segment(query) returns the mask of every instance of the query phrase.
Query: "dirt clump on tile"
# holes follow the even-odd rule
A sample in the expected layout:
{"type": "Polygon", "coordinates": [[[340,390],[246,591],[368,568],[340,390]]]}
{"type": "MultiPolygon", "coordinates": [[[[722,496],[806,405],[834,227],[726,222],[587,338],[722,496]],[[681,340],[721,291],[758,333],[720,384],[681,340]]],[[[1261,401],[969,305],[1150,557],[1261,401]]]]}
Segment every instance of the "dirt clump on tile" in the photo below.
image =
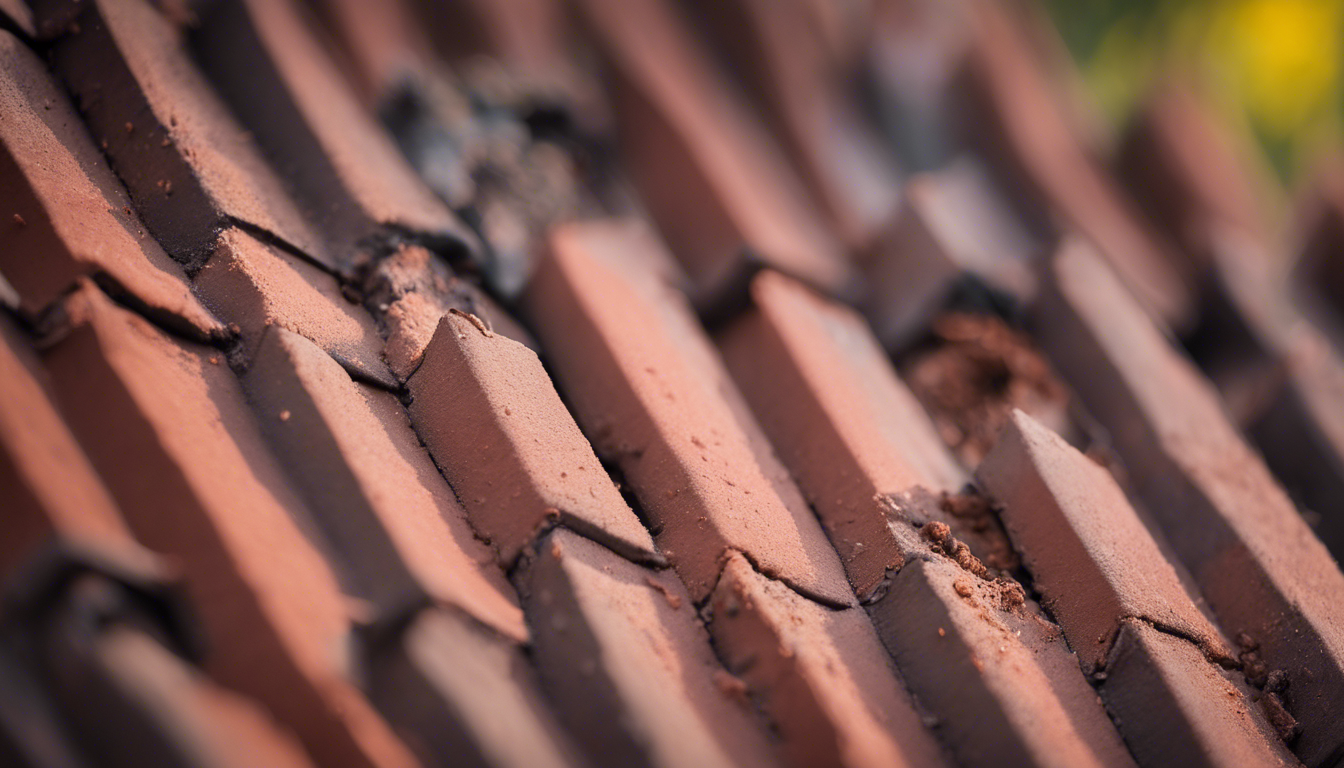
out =
{"type": "Polygon", "coordinates": [[[1015,407],[1024,411],[1059,432],[1068,436],[1069,393],[1027,336],[996,316],[955,312],[942,315],[934,322],[930,341],[905,356],[901,363],[903,377],[922,405],[931,414],[941,436],[966,466],[975,467],[993,445],[996,437],[1015,407]]]}

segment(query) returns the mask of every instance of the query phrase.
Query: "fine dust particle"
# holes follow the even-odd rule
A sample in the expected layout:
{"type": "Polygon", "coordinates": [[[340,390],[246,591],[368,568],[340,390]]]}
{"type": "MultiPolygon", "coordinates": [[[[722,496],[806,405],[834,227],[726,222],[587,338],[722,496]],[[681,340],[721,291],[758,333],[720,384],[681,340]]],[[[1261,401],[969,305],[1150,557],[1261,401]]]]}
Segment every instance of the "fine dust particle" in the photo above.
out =
{"type": "Polygon", "coordinates": [[[946,632],[944,628],[940,627],[938,629],[938,634],[941,638],[946,636],[946,632]]]}
{"type": "Polygon", "coordinates": [[[26,223],[23,217],[20,214],[16,213],[13,216],[13,220],[20,226],[24,226],[26,223]]]}
{"type": "Polygon", "coordinates": [[[291,418],[291,412],[288,410],[282,410],[279,414],[279,418],[282,422],[287,421],[291,418]]]}
{"type": "Polygon", "coordinates": [[[666,585],[652,577],[645,577],[646,584],[661,593],[671,608],[676,610],[681,607],[683,602],[681,597],[672,592],[666,585]]]}
{"type": "Polygon", "coordinates": [[[954,582],[954,588],[958,595],[965,597],[970,597],[973,591],[971,585],[964,581],[960,580],[954,582]]]}
{"type": "Polygon", "coordinates": [[[218,365],[221,359],[217,356],[212,355],[209,359],[209,362],[213,365],[218,365]]]}
{"type": "Polygon", "coordinates": [[[126,133],[132,133],[134,129],[133,123],[127,121],[124,126],[126,133]]]}

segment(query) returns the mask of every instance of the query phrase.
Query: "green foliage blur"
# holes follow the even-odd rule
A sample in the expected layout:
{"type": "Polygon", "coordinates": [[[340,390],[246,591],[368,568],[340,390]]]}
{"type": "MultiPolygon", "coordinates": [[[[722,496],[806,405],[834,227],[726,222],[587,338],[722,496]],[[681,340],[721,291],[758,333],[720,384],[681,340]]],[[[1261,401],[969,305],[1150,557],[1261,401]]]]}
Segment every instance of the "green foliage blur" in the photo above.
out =
{"type": "Polygon", "coordinates": [[[1275,168],[1285,178],[1296,176],[1313,150],[1340,144],[1344,113],[1344,0],[1043,0],[1105,116],[1118,126],[1160,73],[1179,72],[1195,77],[1201,88],[1233,119],[1243,121],[1260,141],[1275,168]]]}

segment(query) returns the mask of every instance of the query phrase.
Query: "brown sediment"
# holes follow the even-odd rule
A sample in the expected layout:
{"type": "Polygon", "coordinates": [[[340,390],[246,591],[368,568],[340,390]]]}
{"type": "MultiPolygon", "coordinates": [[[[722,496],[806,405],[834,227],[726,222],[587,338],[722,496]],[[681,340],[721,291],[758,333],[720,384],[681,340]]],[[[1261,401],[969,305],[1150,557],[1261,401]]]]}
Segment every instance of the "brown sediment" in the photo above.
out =
{"type": "Polygon", "coordinates": [[[966,466],[975,467],[990,449],[1015,408],[1023,410],[1062,434],[1070,434],[1069,394],[1039,350],[1024,333],[1013,328],[995,316],[947,312],[933,322],[933,343],[904,356],[901,367],[912,392],[930,413],[942,437],[966,466]]]}

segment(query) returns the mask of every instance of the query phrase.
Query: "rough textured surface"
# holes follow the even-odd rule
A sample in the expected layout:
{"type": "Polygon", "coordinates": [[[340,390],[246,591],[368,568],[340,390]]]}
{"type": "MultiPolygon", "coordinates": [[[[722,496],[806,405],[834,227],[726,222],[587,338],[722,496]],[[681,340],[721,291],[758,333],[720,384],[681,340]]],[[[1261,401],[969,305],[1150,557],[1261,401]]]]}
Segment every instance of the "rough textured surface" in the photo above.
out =
{"type": "Polygon", "coordinates": [[[853,601],[840,564],[810,509],[771,449],[683,298],[649,267],[648,253],[661,247],[640,225],[608,221],[569,225],[556,231],[525,300],[565,391],[600,454],[617,464],[636,495],[662,550],[698,601],[715,587],[724,554],[733,549],[746,555],[763,573],[807,594],[841,606],[853,601]]]}
{"type": "Polygon", "coordinates": [[[530,623],[535,627],[535,652],[542,680],[576,737],[598,764],[681,766],[759,766],[773,763],[772,752],[746,704],[732,694],[738,684],[717,662],[689,595],[673,576],[633,565],[598,545],[560,529],[543,541],[534,559],[518,577],[530,623]]]}
{"type": "Polygon", "coordinates": [[[404,381],[416,370],[441,318],[452,308],[477,316],[491,329],[536,351],[538,347],[534,339],[476,285],[454,275],[451,269],[428,250],[419,246],[405,245],[370,268],[362,282],[366,305],[379,319],[384,337],[383,357],[399,380],[404,381]]]}
{"type": "Polygon", "coordinates": [[[345,371],[311,342],[276,326],[267,331],[244,382],[263,429],[314,510],[316,518],[343,559],[352,564],[365,593],[390,621],[399,621],[426,597],[461,609],[507,637],[523,643],[528,636],[512,588],[507,585],[488,548],[474,536],[461,506],[419,442],[401,405],[393,394],[352,381],[345,371]]]}
{"type": "Polygon", "coordinates": [[[1344,363],[1340,363],[1344,174],[1320,161],[1292,233],[1246,224],[1277,211],[1247,201],[1262,188],[1184,103],[1163,100],[1116,166],[1078,91],[1083,81],[1037,2],[900,0],[29,0],[41,24],[0,0],[0,327],[0,437],[0,765],[340,766],[827,765],[1288,765],[1335,768],[1344,752],[1343,579],[1235,430],[1245,430],[1322,538],[1343,529],[1344,363]],[[1034,270],[1073,229],[1105,249],[1095,268],[1034,270]],[[1149,310],[1178,323],[1181,345],[1218,386],[1212,391],[1144,316],[1149,310]],[[1020,407],[1089,458],[1012,413],[1020,407]],[[887,154],[921,176],[897,178],[887,154]]]}
{"type": "Polygon", "coordinates": [[[210,253],[217,232],[231,224],[240,223],[259,229],[320,261],[330,261],[319,238],[305,221],[253,143],[202,76],[187,53],[181,32],[146,0],[38,0],[33,3],[41,35],[51,41],[53,63],[75,95],[96,141],[105,149],[153,235],[174,258],[193,266],[210,253]]]}
{"type": "Polygon", "coordinates": [[[1213,661],[1232,662],[1235,656],[1187,593],[1111,475],[1032,418],[1017,410],[1010,419],[993,451],[977,469],[977,481],[1003,508],[1001,516],[1046,607],[1056,617],[1087,668],[1103,668],[1124,619],[1138,619],[1188,639],[1213,661]]]}
{"type": "Polygon", "coordinates": [[[1107,427],[1136,489],[1195,578],[1228,636],[1244,634],[1258,643],[1268,668],[1284,670],[1291,682],[1286,704],[1303,728],[1294,750],[1308,765],[1316,765],[1344,745],[1344,702],[1336,694],[1344,682],[1344,606],[1332,596],[1344,593],[1344,576],[1256,455],[1251,452],[1228,421],[1212,389],[1187,360],[1179,356],[1088,246],[1072,241],[1054,257],[1053,276],[1038,312],[1041,343],[1093,414],[1107,427]]]}
{"type": "Polygon", "coordinates": [[[932,417],[941,437],[967,467],[978,466],[1015,409],[1023,410],[1075,443],[1083,438],[1072,410],[1073,398],[1046,359],[1044,354],[1022,330],[1015,328],[996,315],[952,312],[936,316],[932,321],[932,338],[901,358],[901,371],[915,396],[932,417]]]}
{"type": "Polygon", "coordinates": [[[1157,630],[1142,621],[1126,620],[1122,625],[1101,690],[1111,712],[1125,727],[1126,739],[1140,765],[1239,766],[1290,766],[1299,764],[1248,701],[1247,693],[1210,664],[1192,644],[1157,630]]]}
{"type": "Polygon", "coordinates": [[[896,374],[862,319],[848,308],[818,296],[805,287],[775,272],[759,274],[750,287],[754,308],[720,332],[719,343],[729,370],[785,463],[818,512],[859,596],[869,596],[903,561],[898,544],[892,537],[882,496],[901,495],[920,487],[931,493],[959,491],[969,478],[940,443],[932,424],[896,374]]]}
{"type": "Polygon", "coordinates": [[[411,416],[420,435],[468,511],[474,525],[508,567],[548,527],[559,523],[599,540],[636,561],[660,561],[648,533],[628,507],[556,393],[548,375],[532,350],[487,330],[478,318],[453,311],[443,317],[423,363],[407,384],[413,396],[411,416]]]}
{"type": "Polygon", "coordinates": [[[136,303],[157,320],[199,338],[221,329],[219,322],[192,297],[181,269],[145,231],[122,185],[97,150],[59,85],[53,81],[41,61],[17,39],[0,29],[0,109],[6,117],[0,124],[0,206],[5,210],[0,225],[0,269],[19,297],[19,309],[33,318],[71,288],[78,277],[91,274],[136,303]]]}
{"type": "Polygon", "coordinates": [[[235,379],[216,353],[168,338],[86,285],[68,303],[73,329],[45,356],[63,412],[140,540],[154,550],[174,556],[213,648],[208,667],[220,680],[263,701],[276,716],[293,728],[317,761],[369,766],[409,766],[411,755],[343,675],[349,619],[334,575],[300,527],[306,514],[265,447],[235,379]]]}
{"type": "Polygon", "coordinates": [[[219,318],[240,328],[244,359],[251,360],[267,329],[274,326],[292,331],[316,343],[354,376],[392,389],[396,383],[380,356],[381,343],[372,319],[358,306],[345,300],[334,277],[234,227],[220,234],[214,253],[194,278],[195,292],[219,318]]]}
{"type": "Polygon", "coordinates": [[[870,609],[883,640],[915,696],[940,717],[936,728],[961,765],[1130,766],[1134,764],[1094,692],[1079,672],[1076,660],[1054,627],[1021,607],[1005,606],[1003,593],[947,561],[912,562],[894,577],[889,593],[870,609]]]}
{"type": "Polygon", "coordinates": [[[716,77],[708,58],[664,0],[584,0],[580,5],[600,47],[611,61],[615,85],[613,92],[625,158],[646,205],[695,284],[697,304],[714,304],[741,287],[753,260],[799,277],[831,292],[841,291],[853,277],[839,247],[762,128],[716,77]]]}
{"type": "Polygon", "coordinates": [[[709,628],[726,666],[746,684],[746,691],[759,700],[779,730],[787,760],[794,766],[934,766],[946,764],[942,752],[922,722],[901,682],[894,676],[889,659],[865,613],[859,607],[835,611],[805,599],[783,585],[759,575],[741,554],[732,554],[711,600],[709,628]]]}

